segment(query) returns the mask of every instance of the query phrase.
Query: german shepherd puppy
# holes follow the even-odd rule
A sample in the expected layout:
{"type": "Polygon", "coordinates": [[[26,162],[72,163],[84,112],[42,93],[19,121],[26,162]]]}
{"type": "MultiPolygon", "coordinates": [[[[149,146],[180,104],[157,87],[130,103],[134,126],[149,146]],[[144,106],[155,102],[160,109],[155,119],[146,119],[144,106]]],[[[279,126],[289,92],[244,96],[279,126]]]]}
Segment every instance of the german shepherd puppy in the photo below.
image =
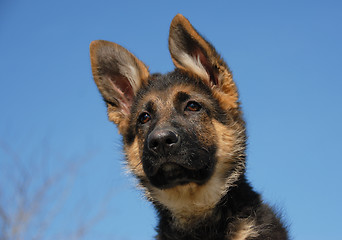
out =
{"type": "Polygon", "coordinates": [[[281,221],[268,205],[262,202],[259,194],[255,192],[245,178],[246,138],[245,125],[240,108],[237,89],[228,66],[212,46],[197,32],[186,18],[178,13],[171,23],[169,38],[169,48],[176,70],[166,74],[150,74],[147,67],[126,49],[114,43],[101,40],[93,41],[90,46],[90,53],[93,76],[97,86],[108,108],[108,116],[110,121],[114,122],[123,138],[125,154],[128,168],[136,177],[148,200],[154,204],[160,220],[157,229],[157,240],[226,239],[234,240],[251,239],[288,239],[287,232],[281,221]]]}

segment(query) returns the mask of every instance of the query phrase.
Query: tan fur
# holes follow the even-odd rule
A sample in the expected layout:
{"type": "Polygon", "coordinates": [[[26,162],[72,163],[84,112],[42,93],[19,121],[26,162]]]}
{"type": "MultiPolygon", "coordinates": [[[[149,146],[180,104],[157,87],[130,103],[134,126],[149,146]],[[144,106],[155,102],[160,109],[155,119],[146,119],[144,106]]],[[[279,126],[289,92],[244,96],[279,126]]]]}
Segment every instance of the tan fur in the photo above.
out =
{"type": "Polygon", "coordinates": [[[139,148],[138,140],[136,137],[133,143],[130,147],[125,147],[125,151],[127,159],[129,160],[127,162],[128,166],[128,170],[132,172],[135,176],[140,177],[146,176],[143,170],[139,148]]]}
{"type": "Polygon", "coordinates": [[[172,212],[176,225],[186,228],[189,225],[201,220],[206,217],[210,215],[213,208],[220,198],[221,193],[217,186],[220,182],[219,179],[212,177],[209,182],[201,186],[195,183],[190,183],[186,185],[181,186],[177,186],[173,188],[163,190],[152,187],[151,189],[150,196],[168,208],[172,212]]]}
{"type": "Polygon", "coordinates": [[[128,126],[128,120],[127,116],[120,111],[117,110],[117,107],[112,106],[108,104],[107,105],[107,111],[108,119],[114,123],[118,126],[119,133],[121,134],[126,131],[126,130],[128,126]]]}
{"type": "Polygon", "coordinates": [[[255,221],[250,219],[241,219],[243,220],[238,220],[237,226],[237,230],[234,232],[232,237],[228,239],[235,240],[245,240],[254,238],[259,236],[259,233],[255,224],[255,221]]]}
{"type": "MultiPolygon", "coordinates": [[[[218,164],[222,165],[218,167],[223,175],[230,168],[232,163],[230,161],[235,155],[235,159],[239,159],[238,155],[243,149],[243,139],[241,139],[241,135],[243,134],[243,130],[242,126],[235,125],[230,128],[214,120],[214,125],[218,136],[217,147],[217,151],[216,156],[218,160],[218,164]]],[[[245,168],[245,162],[243,161],[241,155],[241,161],[237,162],[235,168],[234,172],[231,173],[229,177],[225,179],[225,182],[223,188],[224,190],[222,194],[225,194],[234,184],[238,179],[241,174],[245,168]]]]}

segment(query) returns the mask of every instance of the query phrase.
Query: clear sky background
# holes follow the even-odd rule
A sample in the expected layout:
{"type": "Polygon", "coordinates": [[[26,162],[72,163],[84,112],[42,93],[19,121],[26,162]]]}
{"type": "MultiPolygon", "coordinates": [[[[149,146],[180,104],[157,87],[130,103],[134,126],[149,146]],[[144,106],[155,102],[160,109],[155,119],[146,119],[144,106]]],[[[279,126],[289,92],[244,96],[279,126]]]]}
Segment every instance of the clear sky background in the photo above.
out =
{"type": "Polygon", "coordinates": [[[341,239],[342,159],[341,155],[342,141],[342,2],[337,0],[315,1],[230,1],[106,1],[100,0],[92,1],[0,0],[0,142],[3,146],[0,150],[0,168],[1,194],[7,207],[11,208],[15,199],[5,199],[11,192],[11,159],[4,149],[10,148],[19,155],[27,170],[35,173],[29,159],[42,158],[47,153],[49,157],[46,175],[53,174],[65,164],[85,157],[89,157],[75,177],[71,190],[60,212],[47,231],[47,239],[57,239],[55,235],[73,227],[81,216],[91,215],[97,208],[105,206],[104,216],[94,225],[86,239],[152,239],[157,221],[152,207],[135,188],[134,180],[123,169],[120,137],[114,124],[108,122],[105,106],[92,79],[89,56],[89,45],[92,40],[101,39],[113,41],[126,47],[150,67],[151,72],[167,72],[173,69],[167,46],[169,26],[172,19],[177,13],[181,13],[212,43],[225,59],[232,70],[239,89],[249,136],[247,175],[255,189],[263,194],[264,200],[277,206],[283,213],[285,221],[289,224],[292,238],[304,240],[341,239]],[[79,207],[87,201],[86,207],[79,207]]]}

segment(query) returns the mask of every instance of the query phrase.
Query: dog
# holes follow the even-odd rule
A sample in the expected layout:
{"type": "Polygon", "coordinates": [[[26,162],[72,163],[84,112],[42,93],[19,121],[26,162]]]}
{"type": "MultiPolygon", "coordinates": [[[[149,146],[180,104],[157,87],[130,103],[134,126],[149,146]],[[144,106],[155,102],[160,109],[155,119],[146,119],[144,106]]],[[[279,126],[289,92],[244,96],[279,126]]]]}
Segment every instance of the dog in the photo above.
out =
{"type": "Polygon", "coordinates": [[[169,37],[169,48],[175,70],[166,74],[150,74],[146,65],[126,49],[115,43],[102,40],[93,41],[90,45],[90,56],[93,76],[96,84],[107,106],[109,120],[115,123],[122,136],[127,167],[137,179],[148,200],[152,202],[159,216],[156,240],[187,240],[204,239],[209,240],[288,239],[287,230],[277,213],[261,200],[261,196],[253,190],[245,176],[246,154],[246,130],[239,101],[238,91],[230,70],[225,62],[210,43],[201,36],[184,16],[177,14],[171,22],[169,37]]]}

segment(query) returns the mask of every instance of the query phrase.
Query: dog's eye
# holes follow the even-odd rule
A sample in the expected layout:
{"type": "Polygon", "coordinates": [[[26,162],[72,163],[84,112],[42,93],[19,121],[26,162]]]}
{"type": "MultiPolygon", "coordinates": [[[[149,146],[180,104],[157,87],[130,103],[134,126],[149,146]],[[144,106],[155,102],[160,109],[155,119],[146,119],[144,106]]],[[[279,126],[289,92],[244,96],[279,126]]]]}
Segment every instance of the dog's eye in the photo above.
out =
{"type": "Polygon", "coordinates": [[[194,101],[189,101],[191,102],[188,102],[185,108],[185,111],[198,111],[202,108],[200,104],[194,101]]]}
{"type": "Polygon", "coordinates": [[[146,112],[144,112],[140,114],[138,118],[138,121],[142,124],[144,124],[151,120],[151,116],[146,112]]]}

